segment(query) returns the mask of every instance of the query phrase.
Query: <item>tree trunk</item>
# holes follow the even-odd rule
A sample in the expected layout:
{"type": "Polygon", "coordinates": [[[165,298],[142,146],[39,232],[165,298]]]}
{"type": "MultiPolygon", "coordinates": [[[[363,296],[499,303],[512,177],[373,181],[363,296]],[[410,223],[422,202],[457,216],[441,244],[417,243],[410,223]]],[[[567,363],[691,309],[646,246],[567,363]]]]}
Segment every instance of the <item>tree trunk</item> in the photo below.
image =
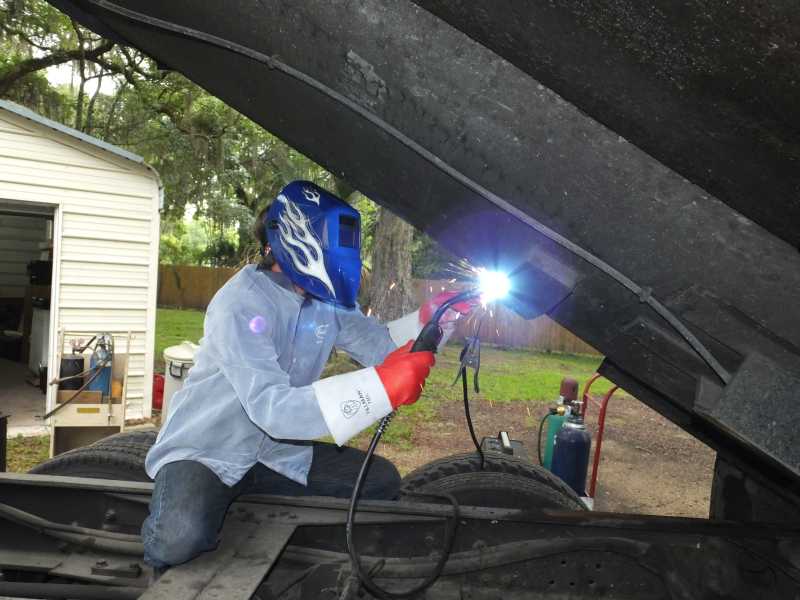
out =
{"type": "Polygon", "coordinates": [[[378,218],[372,255],[372,268],[369,291],[369,303],[372,315],[384,322],[396,319],[418,307],[411,271],[411,254],[414,228],[384,208],[381,208],[378,218]]]}

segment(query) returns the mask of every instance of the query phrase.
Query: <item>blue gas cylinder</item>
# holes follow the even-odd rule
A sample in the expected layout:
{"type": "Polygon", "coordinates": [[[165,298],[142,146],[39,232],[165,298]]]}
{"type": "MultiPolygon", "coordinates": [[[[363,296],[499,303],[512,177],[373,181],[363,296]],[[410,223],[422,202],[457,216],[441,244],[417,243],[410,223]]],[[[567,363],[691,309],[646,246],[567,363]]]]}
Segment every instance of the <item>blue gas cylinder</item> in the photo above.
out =
{"type": "Polygon", "coordinates": [[[573,414],[563,425],[555,436],[551,471],[565,482],[580,496],[586,496],[585,490],[591,444],[591,435],[586,429],[581,417],[573,414]]]}
{"type": "MultiPolygon", "coordinates": [[[[111,391],[111,366],[105,366],[93,381],[88,385],[87,389],[90,391],[100,391],[103,396],[109,396],[111,391]]],[[[98,361],[93,353],[90,360],[90,368],[93,370],[98,366],[98,361]]],[[[91,377],[94,373],[92,372],[86,377],[91,377]]]]}

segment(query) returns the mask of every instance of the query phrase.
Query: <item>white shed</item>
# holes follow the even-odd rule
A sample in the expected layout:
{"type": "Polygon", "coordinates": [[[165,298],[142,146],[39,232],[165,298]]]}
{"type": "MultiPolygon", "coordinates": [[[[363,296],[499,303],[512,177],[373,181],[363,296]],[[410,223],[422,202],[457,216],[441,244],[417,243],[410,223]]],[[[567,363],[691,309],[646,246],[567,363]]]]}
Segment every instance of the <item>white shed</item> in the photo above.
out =
{"type": "MultiPolygon", "coordinates": [[[[28,295],[47,295],[32,284],[26,268],[31,259],[46,261],[52,256],[49,313],[44,300],[41,304],[44,323],[39,342],[31,332],[31,316],[19,319],[16,335],[26,334],[26,356],[17,356],[17,362],[26,369],[37,361],[48,364],[48,381],[58,375],[57,364],[59,331],[79,332],[88,338],[97,333],[111,332],[122,344],[130,331],[132,337],[125,402],[128,419],[150,417],[156,311],[159,235],[159,211],[164,201],[159,176],[141,157],[42,117],[14,103],[0,100],[0,317],[6,317],[3,335],[16,334],[8,322],[22,311],[28,295]]],[[[47,411],[55,406],[55,396],[51,385],[46,397],[47,411]]],[[[7,371],[10,356],[4,358],[7,371]]]]}

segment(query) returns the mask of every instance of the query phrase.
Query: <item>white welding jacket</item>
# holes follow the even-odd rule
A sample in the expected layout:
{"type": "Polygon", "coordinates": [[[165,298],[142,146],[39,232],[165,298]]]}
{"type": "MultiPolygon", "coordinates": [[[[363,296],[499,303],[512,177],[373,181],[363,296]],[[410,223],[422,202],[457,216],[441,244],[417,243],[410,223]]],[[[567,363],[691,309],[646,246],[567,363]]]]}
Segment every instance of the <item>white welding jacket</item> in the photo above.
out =
{"type": "MultiPolygon", "coordinates": [[[[259,270],[251,264],[235,275],[214,297],[206,313],[203,338],[184,386],[170,400],[170,413],[146,459],[147,474],[154,478],[161,466],[174,461],[194,460],[210,468],[229,487],[237,483],[257,461],[293,480],[305,485],[312,458],[311,441],[333,433],[327,424],[314,387],[334,346],[368,368],[382,362],[386,355],[417,334],[418,328],[413,317],[388,327],[356,310],[345,310],[296,293],[286,275],[259,270]]],[[[338,378],[329,378],[318,383],[336,392],[338,378]]],[[[363,380],[377,379],[373,370],[361,372],[363,380]]],[[[346,409],[348,405],[335,398],[335,404],[346,409]]],[[[369,421],[388,413],[390,407],[369,421]]]]}

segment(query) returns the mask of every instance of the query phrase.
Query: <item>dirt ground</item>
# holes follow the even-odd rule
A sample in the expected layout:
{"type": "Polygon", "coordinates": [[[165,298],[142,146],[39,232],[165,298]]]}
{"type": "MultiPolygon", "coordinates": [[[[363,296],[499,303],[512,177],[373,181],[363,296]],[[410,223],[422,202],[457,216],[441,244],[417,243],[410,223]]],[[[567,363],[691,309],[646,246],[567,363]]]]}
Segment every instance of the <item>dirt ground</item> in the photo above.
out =
{"type": "MultiPolygon", "coordinates": [[[[609,405],[602,450],[594,510],[603,511],[707,518],[715,452],[646,406],[631,397],[613,397],[609,405]]],[[[403,474],[435,458],[473,449],[463,412],[463,404],[456,402],[446,402],[441,405],[437,419],[422,424],[415,430],[411,448],[405,449],[385,444],[378,452],[394,461],[403,474]]],[[[485,435],[496,435],[499,430],[507,430],[512,438],[523,441],[532,458],[536,461],[536,438],[539,420],[546,410],[542,405],[517,402],[491,405],[476,400],[472,405],[473,422],[479,438],[485,435]]],[[[592,406],[587,421],[593,436],[593,445],[596,438],[596,409],[592,406]]]]}

